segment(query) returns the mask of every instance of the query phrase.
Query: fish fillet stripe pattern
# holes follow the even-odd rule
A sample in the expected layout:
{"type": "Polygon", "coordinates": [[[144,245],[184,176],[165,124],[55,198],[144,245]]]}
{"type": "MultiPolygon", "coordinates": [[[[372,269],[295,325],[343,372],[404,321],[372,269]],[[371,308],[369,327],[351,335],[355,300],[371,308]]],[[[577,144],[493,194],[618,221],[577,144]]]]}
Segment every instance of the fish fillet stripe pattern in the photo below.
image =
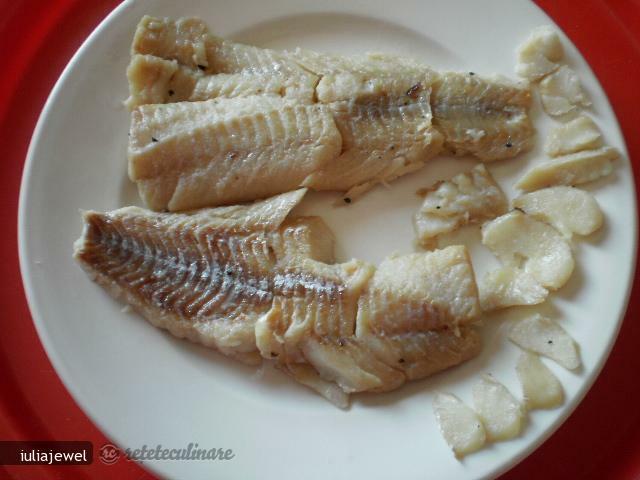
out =
{"type": "Polygon", "coordinates": [[[287,214],[304,196],[304,190],[285,194],[248,206],[211,208],[187,214],[157,213],[131,206],[108,213],[85,212],[85,231],[76,244],[75,256],[88,273],[111,294],[131,305],[153,324],[184,338],[204,344],[249,364],[269,360],[302,383],[308,385],[342,406],[348,393],[363,391],[384,391],[400,387],[407,380],[424,377],[474,356],[479,350],[479,338],[472,325],[480,309],[472,270],[464,246],[412,256],[414,268],[427,282],[437,261],[448,265],[451,283],[442,287],[453,290],[460,307],[439,300],[437,292],[430,298],[422,292],[403,291],[408,281],[401,276],[390,282],[387,270],[408,259],[390,258],[379,268],[357,260],[341,264],[323,262],[333,256],[331,243],[323,241],[330,233],[319,219],[311,217],[288,219],[287,214]]]}

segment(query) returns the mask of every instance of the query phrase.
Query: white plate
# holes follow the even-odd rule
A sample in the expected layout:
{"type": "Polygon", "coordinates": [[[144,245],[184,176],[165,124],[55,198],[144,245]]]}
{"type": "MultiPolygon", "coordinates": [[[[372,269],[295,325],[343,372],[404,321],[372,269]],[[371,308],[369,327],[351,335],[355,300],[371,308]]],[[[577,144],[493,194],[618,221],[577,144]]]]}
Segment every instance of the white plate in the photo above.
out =
{"type": "MultiPolygon", "coordinates": [[[[552,433],[576,406],[599,372],[613,343],[625,308],[635,257],[636,219],[632,175],[620,131],[604,92],[577,50],[563,37],[569,64],[577,70],[593,103],[591,111],[609,143],[623,152],[615,176],[588,186],[600,203],[607,217],[605,229],[575,246],[578,267],[570,282],[540,309],[555,317],[580,342],[584,367],[577,375],[550,364],[566,388],[568,401],[561,409],[532,413],[522,438],[492,446],[460,462],[456,461],[438,432],[430,403],[436,390],[452,391],[469,402],[470,386],[482,372],[490,372],[519,395],[514,369],[518,350],[505,339],[503,323],[513,312],[496,317],[485,329],[486,342],[482,355],[460,367],[388,394],[358,396],[349,412],[338,410],[318,396],[274,371],[259,379],[253,371],[214,352],[173,338],[132,314],[125,313],[71,261],[72,243],[80,234],[79,209],[109,210],[138,200],[125,172],[128,116],[120,101],[128,95],[125,74],[133,31],[143,13],[171,16],[198,15],[208,21],[214,33],[252,44],[280,48],[299,46],[341,53],[386,51],[419,58],[437,68],[514,75],[514,49],[534,26],[553,23],[529,1],[464,1],[434,0],[354,1],[236,0],[232,2],[198,0],[125,2],[98,27],[71,61],[50,96],[33,137],[22,186],[20,208],[20,248],[23,277],[36,326],[52,362],[75,399],[106,433],[123,447],[186,447],[189,443],[235,450],[235,459],[224,462],[190,461],[156,461],[147,465],[164,476],[184,478],[372,479],[477,478],[496,476],[521,459],[552,433]]],[[[413,234],[410,218],[420,202],[414,190],[472,165],[471,160],[443,158],[418,173],[395,182],[390,189],[378,188],[349,208],[331,208],[332,195],[310,195],[301,209],[320,213],[336,232],[340,260],[354,256],[376,262],[393,251],[412,251],[413,234]]],[[[540,147],[526,156],[490,166],[510,197],[514,193],[510,185],[530,164],[541,159],[540,147]]],[[[479,274],[494,261],[478,244],[477,228],[456,236],[470,244],[479,274]]],[[[552,123],[536,106],[533,113],[541,140],[552,123]]]]}

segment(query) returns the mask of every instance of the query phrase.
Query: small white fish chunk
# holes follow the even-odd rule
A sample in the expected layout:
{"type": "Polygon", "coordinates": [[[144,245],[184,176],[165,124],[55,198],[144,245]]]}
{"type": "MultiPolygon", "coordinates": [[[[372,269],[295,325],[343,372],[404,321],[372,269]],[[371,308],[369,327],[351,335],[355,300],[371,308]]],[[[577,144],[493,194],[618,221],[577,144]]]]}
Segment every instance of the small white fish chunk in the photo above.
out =
{"type": "Polygon", "coordinates": [[[564,402],[564,391],[562,385],[558,379],[553,373],[541,360],[538,355],[525,351],[519,358],[516,367],[517,374],[521,384],[525,401],[525,405],[529,410],[538,409],[552,409],[561,406],[564,402]]]}
{"type": "Polygon", "coordinates": [[[516,188],[526,191],[531,191],[556,185],[576,185],[590,182],[609,175],[613,172],[613,161],[620,156],[616,148],[606,146],[599,149],[583,151],[558,157],[550,161],[536,165],[523,176],[516,184],[516,188]]]}
{"type": "Polygon", "coordinates": [[[545,148],[545,152],[552,157],[573,153],[584,150],[596,149],[603,146],[602,135],[598,127],[592,119],[585,115],[580,115],[574,119],[559,125],[552,129],[547,138],[545,148]]]}
{"type": "Polygon", "coordinates": [[[516,437],[521,433],[525,419],[521,403],[509,392],[506,387],[490,375],[484,375],[479,382],[474,385],[473,390],[474,407],[484,426],[488,440],[493,441],[502,441],[516,437]]]}
{"type": "Polygon", "coordinates": [[[533,276],[522,270],[508,266],[504,266],[487,273],[479,284],[479,292],[481,307],[485,312],[513,306],[528,305],[533,305],[542,303],[548,297],[548,290],[541,285],[533,276]]]}
{"type": "Polygon", "coordinates": [[[599,229],[603,223],[603,213],[593,195],[583,190],[565,186],[557,186],[539,190],[522,195],[513,200],[513,206],[522,210],[528,214],[553,226],[567,238],[571,238],[572,234],[588,235],[599,229]]]}
{"type": "Polygon", "coordinates": [[[558,70],[544,78],[540,83],[539,89],[542,103],[545,112],[552,116],[560,116],[574,111],[580,107],[587,107],[592,104],[584,92],[578,76],[572,69],[567,66],[562,66],[558,70]]]}
{"type": "Polygon", "coordinates": [[[577,344],[569,334],[556,322],[539,314],[535,314],[515,323],[511,328],[508,335],[509,339],[522,348],[550,358],[569,370],[576,370],[581,364],[580,357],[577,344]]]}
{"type": "Polygon", "coordinates": [[[536,279],[544,287],[555,290],[559,288],[567,282],[574,268],[574,259],[569,245],[559,232],[549,225],[519,211],[514,210],[482,226],[482,243],[488,247],[506,266],[521,268],[536,279]]]}
{"type": "Polygon", "coordinates": [[[280,368],[288,373],[296,380],[300,383],[312,389],[328,400],[339,408],[346,409],[349,405],[349,395],[337,385],[331,382],[324,380],[313,367],[305,364],[290,364],[285,367],[280,368]]]}
{"type": "Polygon", "coordinates": [[[518,48],[517,53],[518,61],[516,65],[516,73],[520,76],[528,79],[532,81],[536,81],[553,72],[559,68],[558,62],[562,59],[564,52],[560,39],[556,31],[551,26],[543,25],[532,30],[529,36],[522,45],[518,48]]]}
{"type": "Polygon", "coordinates": [[[414,217],[414,224],[419,242],[426,247],[435,246],[434,241],[438,235],[451,232],[467,224],[479,223],[486,220],[492,219],[506,212],[507,208],[507,201],[505,195],[488,170],[483,164],[479,164],[469,171],[461,173],[448,180],[442,181],[422,191],[424,195],[424,201],[420,210],[414,217]]]}
{"type": "Polygon", "coordinates": [[[448,445],[452,448],[456,457],[460,457],[478,450],[483,447],[486,442],[486,433],[482,423],[474,411],[453,394],[445,393],[438,393],[433,401],[433,405],[435,416],[443,436],[448,445]]]}

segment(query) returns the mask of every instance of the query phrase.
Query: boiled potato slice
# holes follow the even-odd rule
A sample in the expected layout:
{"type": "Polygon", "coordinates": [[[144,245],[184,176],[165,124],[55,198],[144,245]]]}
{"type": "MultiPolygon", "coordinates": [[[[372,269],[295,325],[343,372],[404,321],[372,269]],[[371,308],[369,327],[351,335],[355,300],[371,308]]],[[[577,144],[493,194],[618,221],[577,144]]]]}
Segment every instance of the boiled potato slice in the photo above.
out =
{"type": "Polygon", "coordinates": [[[532,316],[516,322],[511,328],[508,335],[509,339],[524,349],[534,352],[547,357],[553,360],[568,369],[573,370],[579,367],[581,363],[577,345],[570,335],[554,321],[539,314],[536,314],[532,316]]]}
{"type": "Polygon", "coordinates": [[[603,214],[595,198],[589,193],[580,189],[563,186],[557,186],[535,191],[522,195],[513,200],[513,206],[522,210],[534,217],[550,224],[568,238],[574,233],[581,235],[588,235],[599,229],[603,223],[603,214]]]}
{"type": "Polygon", "coordinates": [[[551,161],[537,165],[528,172],[516,183],[516,187],[525,191],[531,191],[555,185],[576,185],[593,181],[610,174],[613,170],[612,162],[619,156],[618,151],[611,147],[603,147],[599,149],[583,151],[558,157],[551,161]]]}
{"type": "Polygon", "coordinates": [[[521,76],[533,81],[537,80],[560,68],[558,63],[563,57],[563,48],[559,37],[555,30],[549,26],[541,26],[532,30],[526,41],[518,48],[517,52],[518,62],[516,66],[516,73],[521,76]]]}
{"type": "Polygon", "coordinates": [[[541,286],[539,282],[531,275],[519,269],[507,266],[489,272],[483,277],[483,281],[479,283],[479,292],[481,307],[483,311],[490,311],[511,306],[526,305],[533,305],[541,303],[545,300],[548,294],[548,290],[541,286]]]}
{"type": "Polygon", "coordinates": [[[521,268],[527,273],[534,277],[542,286],[551,289],[557,289],[564,285],[569,278],[574,268],[574,259],[569,245],[559,232],[549,225],[519,211],[514,210],[483,225],[482,230],[482,243],[488,247],[505,265],[515,268],[521,268]]]}
{"type": "Polygon", "coordinates": [[[479,164],[469,171],[459,174],[448,180],[442,181],[421,192],[424,196],[423,204],[420,210],[414,217],[414,224],[418,237],[419,242],[426,247],[434,246],[434,240],[438,235],[451,232],[467,224],[478,223],[495,217],[506,212],[507,208],[507,201],[504,194],[487,169],[483,164],[479,164]]]}
{"type": "Polygon", "coordinates": [[[506,440],[518,436],[522,430],[524,419],[522,406],[503,384],[497,381],[490,375],[484,375],[480,381],[474,385],[473,390],[474,407],[484,426],[488,440],[493,441],[506,440]]]}
{"type": "Polygon", "coordinates": [[[572,112],[581,106],[585,107],[591,105],[583,90],[579,79],[577,75],[572,69],[567,66],[562,66],[556,71],[544,78],[540,83],[539,89],[544,110],[550,115],[555,116],[563,115],[572,112]]]}
{"type": "Polygon", "coordinates": [[[486,442],[486,435],[485,430],[480,420],[474,411],[453,394],[443,393],[438,393],[435,397],[433,404],[435,415],[441,431],[446,442],[452,449],[456,456],[460,457],[478,450],[483,447],[486,442]]]}
{"type": "Polygon", "coordinates": [[[558,407],[564,403],[564,391],[560,382],[552,372],[540,359],[538,355],[528,352],[523,352],[519,358],[516,367],[517,374],[521,383],[526,406],[529,410],[536,409],[550,409],[558,407]]]}
{"type": "Polygon", "coordinates": [[[566,123],[558,125],[550,133],[547,139],[545,147],[545,152],[552,157],[573,153],[584,150],[601,148],[603,144],[601,132],[593,120],[589,116],[581,115],[566,123]]]}

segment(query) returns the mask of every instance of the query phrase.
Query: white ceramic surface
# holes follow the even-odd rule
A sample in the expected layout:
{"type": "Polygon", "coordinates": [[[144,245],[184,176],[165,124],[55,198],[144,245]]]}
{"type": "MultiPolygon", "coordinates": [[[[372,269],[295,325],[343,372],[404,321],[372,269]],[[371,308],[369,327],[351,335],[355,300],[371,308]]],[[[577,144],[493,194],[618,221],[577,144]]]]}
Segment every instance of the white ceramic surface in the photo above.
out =
{"type": "MultiPolygon", "coordinates": [[[[613,343],[624,312],[635,262],[636,219],[632,176],[622,137],[606,96],[577,50],[563,37],[568,63],[577,70],[594,105],[590,110],[608,142],[623,153],[613,177],[588,185],[606,214],[606,225],[600,232],[574,245],[578,266],[570,282],[539,309],[557,319],[580,343],[584,367],[577,375],[547,361],[567,391],[567,403],[557,410],[532,412],[524,434],[514,441],[496,444],[457,462],[439,434],[430,403],[436,390],[451,391],[470,403],[470,386],[483,372],[490,372],[520,396],[514,366],[519,350],[505,338],[505,322],[530,310],[511,311],[488,319],[482,355],[458,368],[388,394],[356,396],[350,411],[338,410],[317,395],[276,372],[268,371],[262,376],[214,352],[171,337],[123,309],[87,278],[71,258],[72,244],[81,232],[79,209],[108,210],[138,201],[135,189],[126,177],[127,112],[120,102],[128,95],[125,74],[132,34],[142,14],[172,16],[197,15],[207,20],[215,34],[264,47],[291,48],[298,46],[339,53],[374,51],[393,52],[422,59],[436,68],[514,75],[515,48],[534,26],[553,23],[531,2],[510,0],[376,0],[272,1],[143,0],[123,3],[97,28],[70,62],[50,96],[33,137],[23,181],[20,206],[20,248],[23,277],[36,327],[54,366],[79,404],[110,437],[123,447],[185,447],[193,441],[205,448],[233,448],[236,458],[225,462],[189,461],[156,461],[145,464],[161,475],[174,478],[267,479],[434,479],[485,478],[495,476],[528,454],[560,425],[582,398],[600,370],[613,343]]],[[[376,262],[393,251],[413,251],[412,215],[421,202],[414,192],[434,181],[471,167],[473,160],[440,158],[416,174],[394,182],[389,189],[381,187],[347,208],[332,208],[335,194],[310,194],[298,211],[320,213],[337,235],[339,260],[357,257],[376,262]]],[[[512,199],[514,181],[532,164],[543,159],[540,146],[518,159],[492,164],[490,168],[512,199]]],[[[479,243],[478,229],[467,229],[448,240],[468,243],[479,275],[496,262],[479,243]]],[[[553,122],[535,106],[533,113],[541,142],[553,122]]]]}

